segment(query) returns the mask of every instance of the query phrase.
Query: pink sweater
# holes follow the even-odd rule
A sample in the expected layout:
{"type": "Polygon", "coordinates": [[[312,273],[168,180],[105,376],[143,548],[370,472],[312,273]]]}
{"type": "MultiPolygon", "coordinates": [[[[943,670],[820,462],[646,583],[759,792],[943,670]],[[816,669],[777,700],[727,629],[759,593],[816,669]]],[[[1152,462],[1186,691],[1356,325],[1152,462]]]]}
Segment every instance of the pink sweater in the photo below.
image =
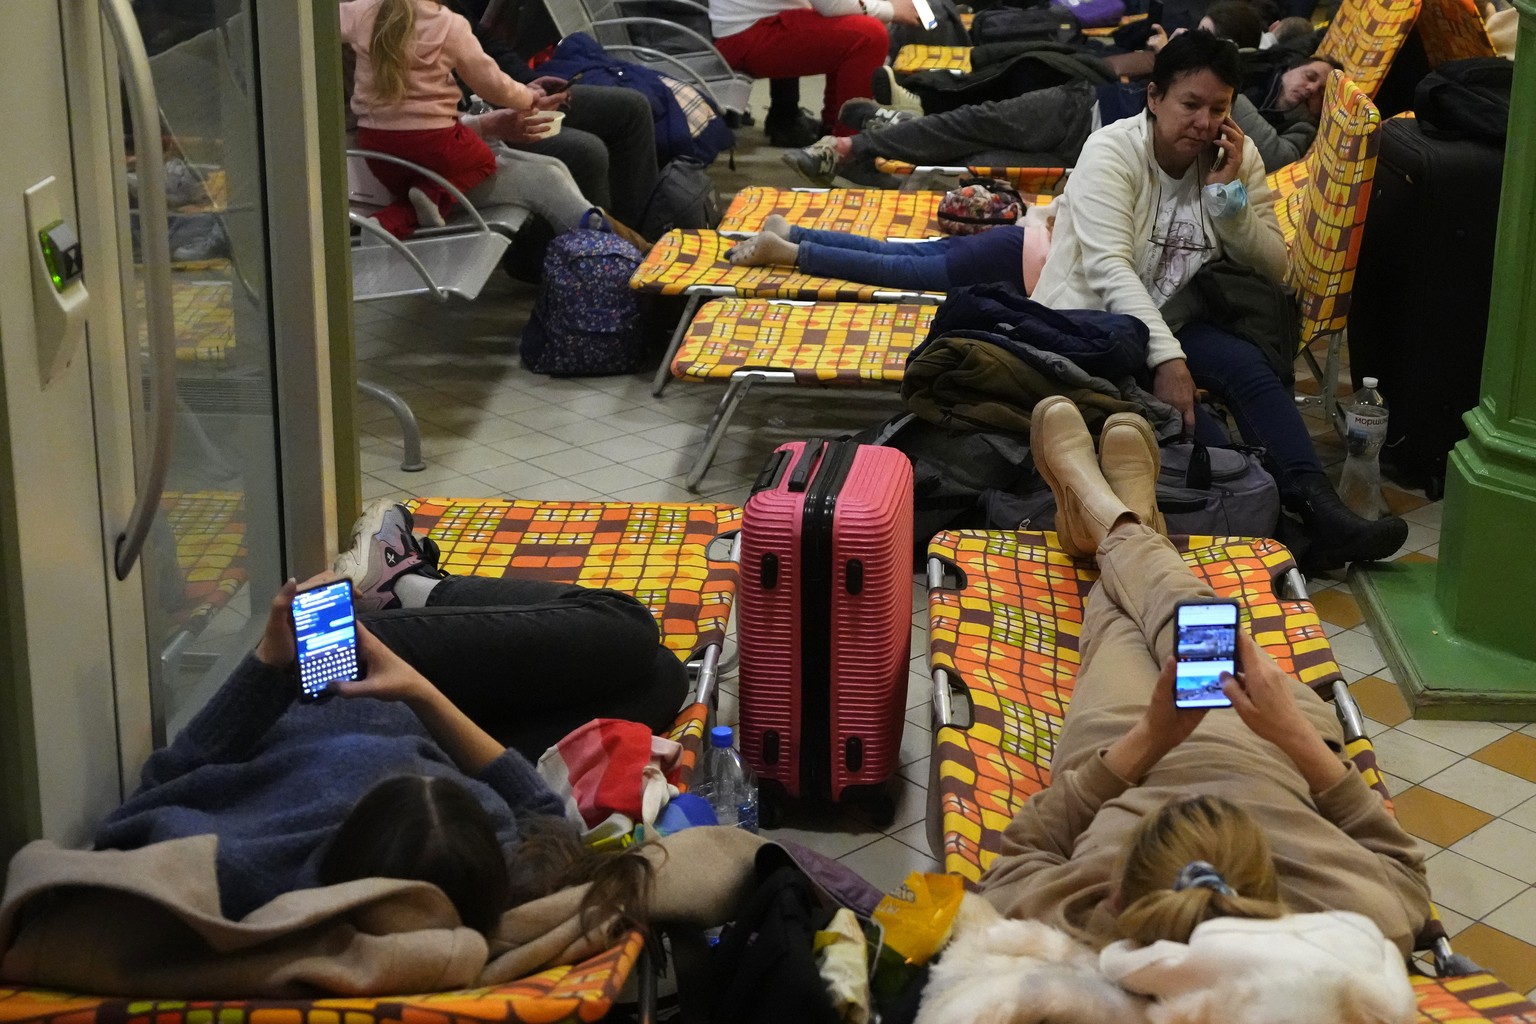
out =
{"type": "Polygon", "coordinates": [[[340,4],[341,35],[357,56],[352,106],[361,127],[388,130],[425,130],[451,127],[457,120],[461,93],[451,74],[456,71],[476,94],[493,104],[523,110],[531,108],[534,96],[530,89],[506,75],[482,49],[464,17],[445,8],[435,0],[411,0],[416,11],[414,52],[407,70],[405,95],[394,104],[381,105],[374,87],[374,72],[368,49],[381,0],[356,0],[340,4]]]}

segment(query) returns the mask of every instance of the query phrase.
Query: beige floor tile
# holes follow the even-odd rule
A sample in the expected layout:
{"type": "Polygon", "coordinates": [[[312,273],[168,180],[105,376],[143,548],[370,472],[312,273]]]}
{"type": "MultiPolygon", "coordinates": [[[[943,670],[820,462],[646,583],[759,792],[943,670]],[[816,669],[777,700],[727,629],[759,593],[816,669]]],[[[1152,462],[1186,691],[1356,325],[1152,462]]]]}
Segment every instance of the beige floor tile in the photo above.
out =
{"type": "Polygon", "coordinates": [[[1401,793],[1412,787],[1413,783],[1384,771],[1381,773],[1389,794],[1395,799],[1401,793]]]}
{"type": "Polygon", "coordinates": [[[897,839],[887,836],[838,858],[840,862],[855,871],[882,891],[890,892],[900,888],[911,872],[937,872],[942,870],[937,860],[930,854],[922,852],[897,839]]]}
{"type": "Polygon", "coordinates": [[[1451,850],[1530,884],[1536,884],[1536,833],[1503,820],[1494,820],[1457,842],[1448,845],[1451,850]]]}
{"type": "Polygon", "coordinates": [[[610,495],[627,488],[642,486],[653,481],[649,476],[627,466],[613,464],[609,464],[582,473],[566,474],[567,478],[582,487],[591,489],[595,493],[610,495]]]}
{"type": "Polygon", "coordinates": [[[454,470],[458,473],[472,475],[482,471],[507,465],[516,461],[516,457],[486,445],[480,445],[455,452],[445,453],[436,457],[435,461],[454,470]]]}
{"type": "Polygon", "coordinates": [[[543,433],[535,433],[502,442],[490,443],[490,447],[525,461],[568,449],[571,445],[543,433]]]}
{"type": "Polygon", "coordinates": [[[1472,925],[1459,935],[1455,944],[1456,951],[1470,957],[1480,965],[1489,970],[1518,993],[1536,985],[1536,946],[1492,927],[1485,922],[1472,925]]]}
{"type": "Polygon", "coordinates": [[[1428,500],[1421,494],[1389,485],[1383,487],[1383,495],[1392,513],[1400,516],[1429,504],[1428,500]]]}
{"type": "Polygon", "coordinates": [[[940,855],[932,850],[929,842],[926,823],[918,823],[893,833],[891,837],[911,847],[921,854],[932,857],[942,871],[942,864],[940,855]]]}
{"type": "Polygon", "coordinates": [[[1336,660],[1340,665],[1354,670],[1363,675],[1370,675],[1385,667],[1385,658],[1381,655],[1373,638],[1354,630],[1347,630],[1330,638],[1330,643],[1336,660]]]}
{"type": "Polygon", "coordinates": [[[1432,897],[1436,903],[1469,917],[1480,920],[1525,890],[1527,886],[1517,879],[1449,850],[1444,850],[1426,861],[1432,897]]]}
{"type": "Polygon", "coordinates": [[[1397,686],[1374,675],[1365,677],[1352,684],[1349,688],[1361,710],[1366,716],[1388,726],[1396,726],[1411,718],[1411,711],[1397,686]]]}
{"type": "Polygon", "coordinates": [[[1522,734],[1507,734],[1474,754],[1475,760],[1536,783],[1536,737],[1522,734]]]}
{"type": "MultiPolygon", "coordinates": [[[[1503,819],[1536,832],[1536,797],[1534,797],[1502,815],[1503,819]]],[[[1536,852],[1533,852],[1533,857],[1536,857],[1536,852]]]]}
{"type": "Polygon", "coordinates": [[[1393,804],[1399,821],[1408,832],[1442,847],[1448,847],[1467,837],[1494,820],[1493,815],[1433,791],[1418,786],[1393,796],[1393,804]]]}
{"type": "Polygon", "coordinates": [[[570,479],[592,470],[614,465],[612,461],[587,449],[574,448],[526,459],[525,461],[559,477],[570,479]]]}
{"type": "MultiPolygon", "coordinates": [[[[901,765],[907,765],[927,758],[932,752],[932,732],[922,725],[903,719],[903,731],[898,758],[901,765]]],[[[925,776],[912,776],[925,784],[925,776]]]]}
{"type": "Polygon", "coordinates": [[[1364,616],[1353,596],[1337,589],[1317,593],[1311,598],[1320,619],[1349,630],[1364,623],[1364,616]]]}
{"type": "Polygon", "coordinates": [[[1484,921],[1491,926],[1515,936],[1523,941],[1536,944],[1536,886],[1527,889],[1483,917],[1484,921]]]}
{"type": "Polygon", "coordinates": [[[1425,787],[1496,815],[1505,813],[1536,794],[1536,784],[1470,759],[1461,761],[1423,781],[1425,787]]]}
{"type": "Polygon", "coordinates": [[[540,467],[524,462],[519,461],[513,463],[476,472],[471,474],[499,493],[514,497],[520,497],[526,488],[547,483],[558,478],[553,473],[540,467]]]}
{"type": "Polygon", "coordinates": [[[881,838],[881,833],[846,815],[834,812],[823,812],[813,816],[800,813],[789,814],[783,827],[762,830],[764,835],[774,840],[785,839],[800,843],[830,857],[839,858],[881,838]]]}
{"type": "Polygon", "coordinates": [[[1397,731],[1393,729],[1374,737],[1372,742],[1378,756],[1379,763],[1384,770],[1411,782],[1418,783],[1445,769],[1459,760],[1458,756],[1449,750],[1397,731]]]}
{"type": "MultiPolygon", "coordinates": [[[[1508,739],[1508,731],[1493,723],[1419,719],[1411,719],[1398,726],[1399,731],[1406,733],[1447,748],[1463,755],[1473,755],[1499,740],[1508,739]]],[[[1536,763],[1530,767],[1536,773],[1536,763]]]]}

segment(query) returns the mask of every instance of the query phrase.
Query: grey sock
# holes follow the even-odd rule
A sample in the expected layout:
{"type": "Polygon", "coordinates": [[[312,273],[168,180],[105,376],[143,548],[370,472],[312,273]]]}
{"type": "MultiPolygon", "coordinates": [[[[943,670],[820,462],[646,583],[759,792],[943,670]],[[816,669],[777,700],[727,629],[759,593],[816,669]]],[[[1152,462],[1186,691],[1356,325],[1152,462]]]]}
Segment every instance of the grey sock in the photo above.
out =
{"type": "Polygon", "coordinates": [[[402,576],[396,580],[393,591],[403,608],[418,608],[426,606],[431,591],[439,584],[441,580],[412,572],[402,576]]]}
{"type": "Polygon", "coordinates": [[[780,214],[770,214],[764,220],[762,232],[772,234],[785,239],[790,239],[791,226],[785,217],[780,214]]]}

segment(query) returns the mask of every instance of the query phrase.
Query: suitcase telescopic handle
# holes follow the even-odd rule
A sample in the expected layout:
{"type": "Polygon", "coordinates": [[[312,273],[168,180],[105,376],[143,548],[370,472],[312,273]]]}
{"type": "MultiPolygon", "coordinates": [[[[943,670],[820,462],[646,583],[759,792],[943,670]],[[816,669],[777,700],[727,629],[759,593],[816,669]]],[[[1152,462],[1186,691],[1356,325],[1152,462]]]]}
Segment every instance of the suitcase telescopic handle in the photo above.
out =
{"type": "Polygon", "coordinates": [[[807,489],[816,460],[826,443],[822,438],[813,438],[805,443],[801,456],[794,466],[787,483],[788,491],[794,493],[802,492],[807,489]]]}

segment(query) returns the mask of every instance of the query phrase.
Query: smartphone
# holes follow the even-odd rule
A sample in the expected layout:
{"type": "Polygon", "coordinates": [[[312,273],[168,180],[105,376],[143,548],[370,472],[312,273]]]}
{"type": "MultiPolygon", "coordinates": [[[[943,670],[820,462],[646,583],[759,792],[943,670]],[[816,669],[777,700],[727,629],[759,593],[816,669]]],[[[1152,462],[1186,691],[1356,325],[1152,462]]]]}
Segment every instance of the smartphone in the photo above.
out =
{"type": "Polygon", "coordinates": [[[326,695],[334,681],[359,678],[362,665],[359,657],[351,580],[343,579],[299,592],[293,598],[291,616],[295,632],[300,700],[315,701],[326,695]]]}
{"type": "Polygon", "coordinates": [[[934,30],[938,25],[937,19],[930,3],[926,0],[914,0],[914,7],[923,28],[930,31],[934,30]]]}
{"type": "Polygon", "coordinates": [[[1222,673],[1236,674],[1237,656],[1238,604],[1229,600],[1181,602],[1175,609],[1175,656],[1176,660],[1175,705],[1181,708],[1231,707],[1231,701],[1222,691],[1222,673]]]}

